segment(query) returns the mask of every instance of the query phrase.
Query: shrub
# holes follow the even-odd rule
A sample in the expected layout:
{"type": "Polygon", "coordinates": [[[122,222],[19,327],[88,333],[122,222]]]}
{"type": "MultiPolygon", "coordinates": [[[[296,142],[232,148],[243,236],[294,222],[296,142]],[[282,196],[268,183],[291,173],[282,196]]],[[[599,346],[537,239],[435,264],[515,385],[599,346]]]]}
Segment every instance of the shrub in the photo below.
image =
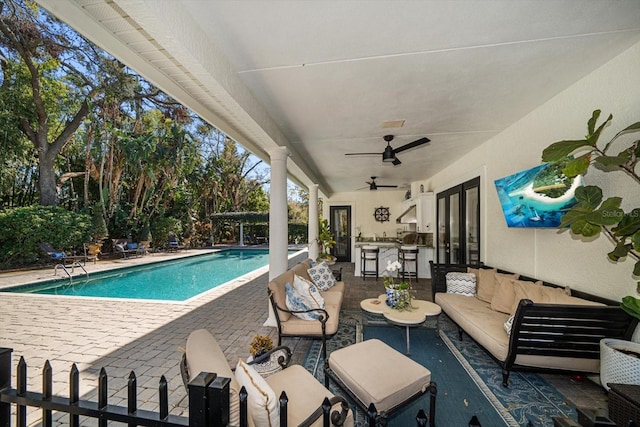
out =
{"type": "Polygon", "coordinates": [[[35,263],[44,259],[38,245],[46,241],[56,248],[71,252],[76,248],[80,249],[83,243],[91,240],[92,220],[90,215],[71,212],[59,206],[29,206],[0,211],[0,268],[18,267],[35,263]]]}

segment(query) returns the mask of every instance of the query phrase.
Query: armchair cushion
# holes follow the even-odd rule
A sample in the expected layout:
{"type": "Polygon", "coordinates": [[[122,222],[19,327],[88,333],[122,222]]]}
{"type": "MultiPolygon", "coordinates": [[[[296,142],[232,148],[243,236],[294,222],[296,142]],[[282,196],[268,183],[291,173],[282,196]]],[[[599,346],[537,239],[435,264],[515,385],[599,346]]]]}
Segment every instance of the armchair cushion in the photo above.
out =
{"type": "Polygon", "coordinates": [[[193,378],[201,372],[209,372],[216,373],[220,376],[230,378],[229,405],[229,419],[230,425],[239,425],[239,394],[240,386],[237,381],[221,348],[213,336],[205,329],[199,329],[191,333],[188,338],[186,347],[187,365],[190,377],[193,378]]]}
{"type": "Polygon", "coordinates": [[[254,369],[240,359],[236,367],[236,379],[241,386],[244,386],[248,394],[247,404],[249,413],[253,421],[256,426],[278,426],[280,422],[278,399],[274,391],[264,378],[254,369]]]}
{"type": "Polygon", "coordinates": [[[326,263],[322,262],[308,269],[308,273],[312,280],[322,291],[326,291],[336,284],[336,281],[332,271],[326,263]]]}

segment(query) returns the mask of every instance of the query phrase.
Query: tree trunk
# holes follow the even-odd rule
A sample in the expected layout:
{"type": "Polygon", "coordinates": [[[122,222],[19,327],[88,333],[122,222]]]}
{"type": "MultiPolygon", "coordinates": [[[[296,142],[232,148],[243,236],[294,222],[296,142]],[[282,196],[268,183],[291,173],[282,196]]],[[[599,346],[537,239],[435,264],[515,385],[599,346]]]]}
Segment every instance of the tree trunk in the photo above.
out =
{"type": "Polygon", "coordinates": [[[58,198],[56,184],[56,177],[54,167],[54,161],[47,159],[47,156],[43,156],[44,158],[41,157],[39,163],[39,177],[38,184],[40,195],[40,204],[47,206],[54,206],[58,205],[58,198]]]}

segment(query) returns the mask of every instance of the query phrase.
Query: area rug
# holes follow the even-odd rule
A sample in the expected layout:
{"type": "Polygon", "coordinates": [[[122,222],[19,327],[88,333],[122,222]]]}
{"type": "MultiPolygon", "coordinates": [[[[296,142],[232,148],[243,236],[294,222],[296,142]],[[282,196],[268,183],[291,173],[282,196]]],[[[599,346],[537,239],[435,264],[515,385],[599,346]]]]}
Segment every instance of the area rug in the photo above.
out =
{"type": "MultiPolygon", "coordinates": [[[[441,426],[467,426],[471,416],[476,415],[483,426],[530,426],[553,427],[552,416],[562,416],[577,419],[575,408],[567,402],[566,398],[539,376],[532,373],[512,372],[510,388],[501,387],[501,371],[499,365],[470,339],[458,341],[456,328],[446,315],[441,315],[437,325],[435,320],[430,320],[420,327],[411,329],[411,358],[432,370],[432,380],[438,383],[436,423],[441,426]],[[436,325],[441,333],[438,338],[436,325]]],[[[405,329],[391,326],[379,316],[358,312],[343,312],[337,334],[327,342],[327,353],[365,339],[378,338],[402,353],[406,352],[405,329]]],[[[420,408],[428,412],[428,396],[424,396],[392,415],[389,420],[389,427],[415,425],[415,416],[420,408]]],[[[302,364],[322,382],[324,378],[320,341],[313,341],[302,364]]],[[[356,426],[364,426],[366,422],[365,413],[359,409],[355,413],[356,426]]],[[[333,393],[344,395],[332,381],[330,387],[333,393]]]]}

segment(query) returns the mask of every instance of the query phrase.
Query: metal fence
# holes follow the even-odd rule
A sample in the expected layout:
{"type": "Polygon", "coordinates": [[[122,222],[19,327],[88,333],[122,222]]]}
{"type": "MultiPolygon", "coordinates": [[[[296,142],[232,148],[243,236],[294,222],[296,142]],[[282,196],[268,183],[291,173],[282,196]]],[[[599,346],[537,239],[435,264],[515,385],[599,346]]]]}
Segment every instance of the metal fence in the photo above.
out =
{"type": "MultiPolygon", "coordinates": [[[[100,371],[98,385],[98,402],[80,399],[79,393],[80,387],[79,373],[75,364],[71,366],[69,381],[69,397],[54,396],[52,392],[53,374],[49,360],[45,362],[42,374],[42,392],[27,391],[27,364],[22,356],[17,366],[16,379],[16,387],[12,388],[12,375],[11,371],[12,349],[0,347],[0,427],[10,427],[12,423],[12,405],[15,405],[15,426],[20,427],[27,427],[27,407],[33,407],[42,409],[42,426],[47,427],[53,426],[53,412],[68,414],[68,425],[72,427],[80,426],[80,417],[95,419],[100,427],[107,426],[108,422],[124,423],[129,426],[198,427],[223,427],[229,424],[229,378],[219,377],[213,373],[201,373],[188,384],[189,404],[188,417],[170,415],[169,409],[167,381],[163,375],[160,379],[158,392],[159,412],[137,409],[137,383],[135,373],[131,372],[128,378],[127,390],[128,394],[127,407],[108,404],[108,378],[104,368],[100,371]]],[[[334,411],[333,418],[331,413],[332,405],[326,397],[322,407],[323,426],[342,425],[334,411]]],[[[247,394],[244,386],[240,391],[240,425],[243,427],[248,425],[247,394]]],[[[287,427],[287,410],[288,400],[284,391],[279,399],[280,409],[280,427],[287,427]]],[[[366,415],[369,426],[375,426],[380,419],[374,405],[370,405],[366,415]]],[[[428,426],[428,417],[421,409],[416,416],[416,426],[428,426]]]]}

